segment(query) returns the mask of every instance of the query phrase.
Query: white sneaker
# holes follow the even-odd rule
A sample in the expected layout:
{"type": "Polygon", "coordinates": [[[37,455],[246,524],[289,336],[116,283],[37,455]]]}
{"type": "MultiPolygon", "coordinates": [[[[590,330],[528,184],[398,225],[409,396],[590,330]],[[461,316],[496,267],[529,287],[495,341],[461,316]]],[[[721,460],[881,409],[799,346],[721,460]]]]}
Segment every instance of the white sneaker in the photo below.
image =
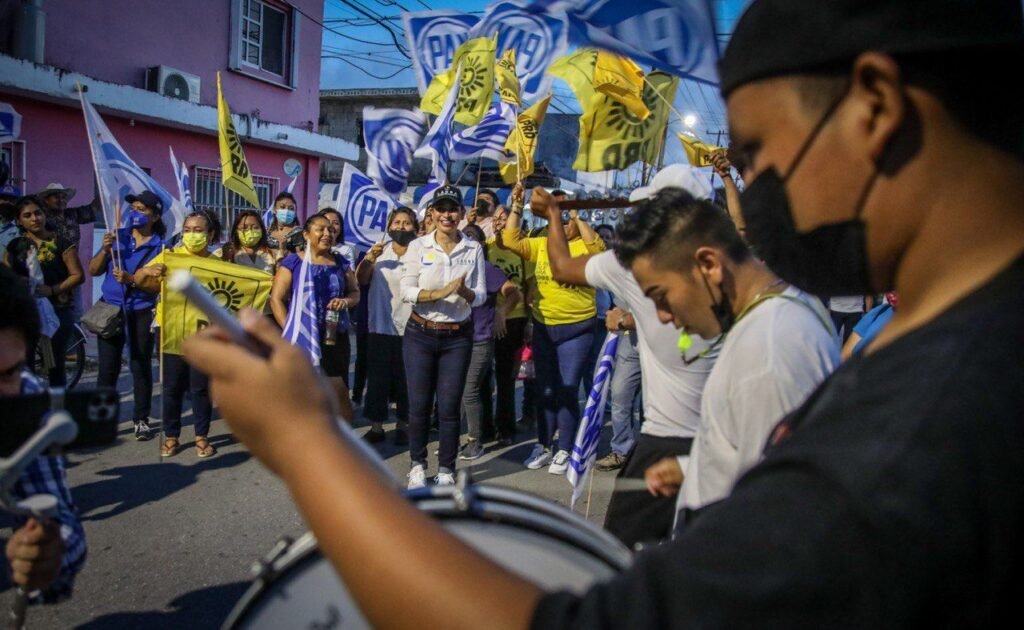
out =
{"type": "Polygon", "coordinates": [[[538,470],[551,461],[552,455],[550,451],[545,449],[543,445],[537,444],[533,449],[529,458],[524,463],[527,468],[531,470],[538,470]]]}
{"type": "Polygon", "coordinates": [[[455,485],[455,478],[454,474],[447,472],[439,472],[434,481],[435,485],[440,486],[446,486],[455,485]]]}
{"type": "Polygon", "coordinates": [[[548,471],[551,474],[560,475],[564,475],[568,468],[570,457],[568,452],[564,450],[559,450],[551,461],[548,471]]]}
{"type": "Polygon", "coordinates": [[[426,472],[424,467],[419,464],[415,464],[407,475],[408,481],[407,489],[411,490],[425,487],[426,483],[426,472]]]}

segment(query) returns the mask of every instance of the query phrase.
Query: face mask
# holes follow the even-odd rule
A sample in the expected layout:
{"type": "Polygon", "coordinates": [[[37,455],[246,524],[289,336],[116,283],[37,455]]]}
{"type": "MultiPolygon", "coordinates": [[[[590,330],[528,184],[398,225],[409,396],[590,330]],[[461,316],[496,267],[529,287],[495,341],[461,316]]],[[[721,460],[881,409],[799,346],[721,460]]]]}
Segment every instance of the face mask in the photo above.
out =
{"type": "Polygon", "coordinates": [[[248,229],[246,230],[239,230],[238,233],[239,240],[242,245],[246,247],[253,247],[259,243],[263,233],[258,229],[248,229]]]}
{"type": "Polygon", "coordinates": [[[277,220],[280,225],[291,225],[294,221],[296,217],[296,212],[292,209],[277,209],[275,213],[277,220]]]}
{"type": "Polygon", "coordinates": [[[189,232],[182,235],[182,241],[189,252],[196,253],[200,252],[206,248],[208,243],[208,236],[204,233],[189,232]]]}
{"type": "Polygon", "coordinates": [[[130,210],[128,217],[128,226],[132,228],[138,228],[143,227],[149,224],[150,218],[145,214],[137,210],[130,210]]]}
{"type": "Polygon", "coordinates": [[[416,238],[416,232],[411,230],[392,230],[387,233],[391,239],[400,246],[407,246],[413,240],[416,238]]]}
{"type": "Polygon", "coordinates": [[[845,92],[825,113],[801,148],[786,175],[781,177],[774,166],[761,173],[741,195],[740,204],[746,221],[747,235],[758,256],[762,258],[770,269],[788,282],[818,296],[873,294],[868,270],[865,225],[859,217],[877,175],[877,170],[865,186],[856,205],[854,219],[823,225],[808,232],[797,232],[785,185],[818,135],[845,97],[845,92]]]}
{"type": "Polygon", "coordinates": [[[725,291],[721,290],[722,297],[720,302],[716,302],[707,277],[702,274],[705,285],[712,301],[711,310],[720,326],[720,335],[724,335],[728,333],[735,323],[735,315],[728,297],[725,291]]]}

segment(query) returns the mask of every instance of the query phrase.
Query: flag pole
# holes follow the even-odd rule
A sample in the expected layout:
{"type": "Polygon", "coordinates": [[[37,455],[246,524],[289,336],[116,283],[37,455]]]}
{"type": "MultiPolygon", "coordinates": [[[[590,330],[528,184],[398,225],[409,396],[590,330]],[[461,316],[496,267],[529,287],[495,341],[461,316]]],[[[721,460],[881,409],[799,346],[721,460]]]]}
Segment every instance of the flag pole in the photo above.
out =
{"type": "MultiPolygon", "coordinates": [[[[158,345],[158,377],[159,381],[161,406],[164,407],[164,347],[165,329],[164,325],[166,304],[164,299],[165,293],[165,273],[161,280],[160,284],[159,311],[160,315],[158,323],[159,334],[158,345]]],[[[166,439],[165,426],[166,418],[161,413],[161,432],[165,437],[158,443],[158,461],[163,462],[165,458],[160,455],[163,443],[166,439]]],[[[160,258],[166,263],[164,242],[161,239],[161,249],[160,258]]]]}
{"type": "Polygon", "coordinates": [[[663,101],[685,126],[684,117],[674,106],[670,101],[663,96],[653,84],[651,84],[646,75],[643,78],[644,83],[649,87],[650,87],[657,97],[663,101]]]}
{"type": "Polygon", "coordinates": [[[592,502],[592,495],[594,479],[594,471],[592,468],[589,472],[590,477],[588,486],[587,505],[585,514],[585,518],[589,519],[592,502]]]}

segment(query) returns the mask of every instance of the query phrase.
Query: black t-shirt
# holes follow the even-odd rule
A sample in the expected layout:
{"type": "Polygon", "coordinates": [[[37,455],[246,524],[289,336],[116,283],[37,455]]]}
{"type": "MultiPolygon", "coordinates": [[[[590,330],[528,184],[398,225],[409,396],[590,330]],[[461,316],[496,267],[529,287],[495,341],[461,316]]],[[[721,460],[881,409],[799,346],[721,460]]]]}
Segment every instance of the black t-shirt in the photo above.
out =
{"type": "Polygon", "coordinates": [[[763,461],[740,480],[730,498],[709,508],[673,542],[639,555],[632,570],[580,597],[564,593],[546,596],[534,614],[534,628],[799,627],[878,627],[991,626],[1008,619],[1024,620],[1024,287],[1024,257],[993,280],[924,327],[867,356],[843,364],[785,423],[792,432],[778,429],[763,461]]]}

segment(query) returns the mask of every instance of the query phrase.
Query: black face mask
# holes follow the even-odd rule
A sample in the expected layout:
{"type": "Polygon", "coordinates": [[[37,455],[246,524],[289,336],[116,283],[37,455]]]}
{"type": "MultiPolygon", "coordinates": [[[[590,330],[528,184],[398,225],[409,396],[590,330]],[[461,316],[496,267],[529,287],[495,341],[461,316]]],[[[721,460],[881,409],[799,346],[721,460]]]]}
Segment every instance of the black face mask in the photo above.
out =
{"type": "Polygon", "coordinates": [[[726,292],[720,288],[721,296],[721,301],[716,301],[712,290],[706,276],[702,275],[704,282],[712,301],[711,310],[713,314],[720,326],[720,335],[724,335],[728,333],[735,324],[735,315],[732,308],[731,303],[726,292]]]}
{"type": "Polygon", "coordinates": [[[823,297],[839,295],[866,295],[876,292],[871,285],[866,245],[866,227],[860,216],[869,193],[877,176],[877,169],[865,186],[856,205],[854,219],[823,225],[808,232],[797,232],[785,185],[822,129],[846,97],[845,91],[827,110],[799,151],[786,175],[781,177],[774,166],[761,173],[741,195],[740,203],[746,224],[748,238],[755,251],[775,273],[788,282],[809,292],[823,297]]]}
{"type": "Polygon", "coordinates": [[[391,239],[400,246],[406,246],[416,238],[416,232],[412,230],[392,230],[387,233],[391,239]]]}

